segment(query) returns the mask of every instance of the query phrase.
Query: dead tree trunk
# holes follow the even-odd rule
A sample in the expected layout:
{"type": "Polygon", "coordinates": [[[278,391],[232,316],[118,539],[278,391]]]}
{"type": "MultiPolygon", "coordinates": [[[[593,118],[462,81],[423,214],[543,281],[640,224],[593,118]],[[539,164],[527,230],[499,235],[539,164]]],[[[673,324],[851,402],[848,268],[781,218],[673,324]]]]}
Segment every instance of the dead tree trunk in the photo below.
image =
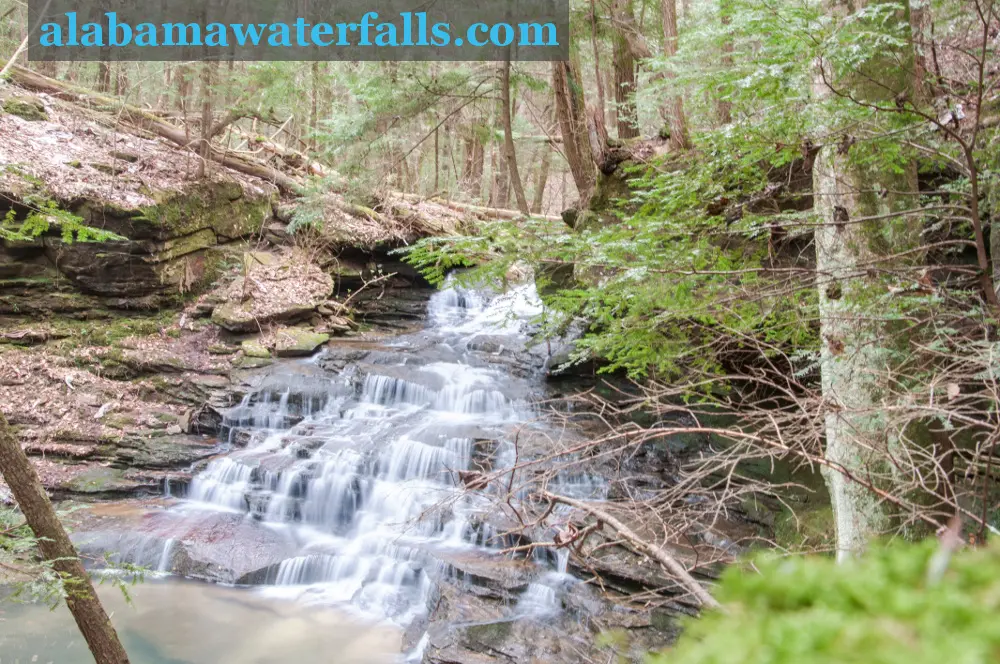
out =
{"type": "Polygon", "coordinates": [[[90,578],[83,566],[44,489],[34,468],[15,437],[5,417],[0,413],[0,471],[37,540],[40,553],[62,577],[67,593],[66,603],[97,664],[128,664],[128,657],[108,616],[98,598],[90,578]]]}

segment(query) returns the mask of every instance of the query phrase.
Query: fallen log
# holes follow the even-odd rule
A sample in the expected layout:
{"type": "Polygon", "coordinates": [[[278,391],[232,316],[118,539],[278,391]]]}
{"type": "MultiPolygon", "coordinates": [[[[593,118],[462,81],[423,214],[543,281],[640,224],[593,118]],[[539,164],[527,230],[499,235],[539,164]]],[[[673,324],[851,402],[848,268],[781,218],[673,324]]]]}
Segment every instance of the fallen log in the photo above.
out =
{"type": "Polygon", "coordinates": [[[546,492],[541,493],[543,498],[570,506],[585,512],[607,525],[639,552],[658,562],[687,588],[702,606],[717,609],[722,607],[679,561],[662,548],[649,543],[608,512],[588,502],[546,492]]]}
{"type": "MultiPolygon", "coordinates": [[[[414,203],[431,202],[461,212],[473,214],[484,219],[494,219],[511,220],[524,219],[525,215],[516,210],[503,209],[445,200],[438,197],[425,197],[418,194],[413,194],[402,192],[392,192],[392,196],[414,203]]],[[[552,221],[561,221],[561,217],[550,215],[530,215],[530,217],[552,221]]]]}

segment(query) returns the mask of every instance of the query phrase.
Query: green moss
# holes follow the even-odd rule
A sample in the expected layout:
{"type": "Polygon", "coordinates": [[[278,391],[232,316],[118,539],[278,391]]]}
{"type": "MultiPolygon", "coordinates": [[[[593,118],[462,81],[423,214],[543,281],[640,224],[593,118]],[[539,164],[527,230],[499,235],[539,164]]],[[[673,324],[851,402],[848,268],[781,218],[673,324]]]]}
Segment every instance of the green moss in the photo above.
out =
{"type": "Polygon", "coordinates": [[[261,343],[259,339],[243,340],[241,347],[245,357],[252,358],[270,358],[272,353],[261,343]]]}
{"type": "Polygon", "coordinates": [[[120,489],[125,482],[123,471],[105,467],[99,467],[90,469],[63,483],[62,488],[79,493],[98,493],[120,489]]]}
{"type": "Polygon", "coordinates": [[[253,369],[268,366],[273,363],[273,360],[269,358],[258,358],[243,356],[233,361],[234,368],[243,369],[253,369]]]}
{"type": "Polygon", "coordinates": [[[108,175],[116,176],[126,172],[126,168],[122,166],[117,166],[100,162],[90,162],[89,164],[92,168],[108,175]]]}
{"type": "Polygon", "coordinates": [[[136,425],[137,421],[134,416],[126,414],[118,414],[112,413],[103,418],[102,423],[106,426],[116,429],[122,430],[136,425]]]}
{"type": "MultiPolygon", "coordinates": [[[[103,320],[91,320],[81,321],[58,318],[52,321],[53,326],[61,333],[68,337],[65,343],[72,347],[76,347],[83,343],[95,346],[112,346],[125,338],[146,336],[159,333],[159,329],[172,326],[176,313],[168,310],[149,316],[125,317],[114,317],[103,320]]],[[[118,350],[118,357],[113,353],[104,354],[109,361],[122,360],[118,350]]]]}
{"type": "Polygon", "coordinates": [[[599,174],[592,196],[588,205],[590,211],[600,214],[612,212],[616,201],[626,200],[632,195],[624,171],[626,166],[619,166],[612,174],[599,174]]]}
{"type": "Polygon", "coordinates": [[[222,344],[212,344],[206,349],[209,354],[216,355],[231,355],[236,352],[236,348],[222,344]]]}
{"type": "Polygon", "coordinates": [[[779,547],[789,550],[800,550],[809,549],[826,550],[833,547],[835,538],[833,512],[829,505],[823,506],[814,506],[804,509],[797,510],[795,514],[786,511],[777,518],[775,524],[775,541],[779,547]]]}
{"type": "Polygon", "coordinates": [[[497,648],[503,644],[510,635],[514,624],[510,621],[496,622],[469,626],[464,629],[464,636],[463,640],[467,644],[477,648],[485,646],[491,649],[497,648]]]}
{"type": "Polygon", "coordinates": [[[46,121],[49,119],[42,103],[36,99],[25,97],[14,97],[4,101],[3,106],[4,111],[28,121],[46,121]]]}
{"type": "Polygon", "coordinates": [[[20,178],[25,181],[37,187],[44,187],[44,182],[39,178],[29,173],[19,166],[15,164],[9,164],[4,167],[5,171],[20,178]]]}
{"type": "Polygon", "coordinates": [[[302,328],[280,328],[275,335],[275,352],[278,357],[290,357],[310,355],[321,346],[329,341],[331,335],[323,333],[318,333],[302,328]]]}
{"type": "Polygon", "coordinates": [[[218,236],[233,239],[259,232],[265,220],[270,216],[272,201],[268,197],[252,198],[244,197],[241,185],[233,181],[220,182],[201,182],[181,192],[156,192],[152,194],[157,204],[142,210],[139,219],[169,231],[170,236],[187,235],[203,229],[212,229],[218,236]]]}
{"type": "Polygon", "coordinates": [[[919,545],[871,549],[863,558],[839,565],[832,557],[760,555],[752,569],[730,566],[713,592],[727,610],[705,612],[697,619],[685,619],[685,630],[675,647],[647,660],[651,664],[815,664],[836,662],[874,664],[938,664],[942,662],[995,662],[1000,651],[1000,631],[996,626],[996,612],[1000,604],[1000,548],[963,549],[948,556],[933,537],[919,545]]]}

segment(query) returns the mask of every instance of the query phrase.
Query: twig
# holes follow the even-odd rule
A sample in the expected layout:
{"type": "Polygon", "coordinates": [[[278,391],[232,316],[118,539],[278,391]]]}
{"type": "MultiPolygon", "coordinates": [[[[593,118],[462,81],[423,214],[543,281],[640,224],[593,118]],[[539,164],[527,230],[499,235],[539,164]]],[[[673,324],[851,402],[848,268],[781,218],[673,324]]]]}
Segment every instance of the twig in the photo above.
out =
{"type": "Polygon", "coordinates": [[[661,564],[681,582],[684,586],[688,588],[702,606],[721,610],[721,605],[709,594],[705,588],[692,577],[685,567],[663,549],[644,540],[627,526],[609,513],[589,503],[544,491],[541,496],[549,500],[562,503],[581,510],[599,519],[613,529],[624,539],[640,551],[661,564]]]}

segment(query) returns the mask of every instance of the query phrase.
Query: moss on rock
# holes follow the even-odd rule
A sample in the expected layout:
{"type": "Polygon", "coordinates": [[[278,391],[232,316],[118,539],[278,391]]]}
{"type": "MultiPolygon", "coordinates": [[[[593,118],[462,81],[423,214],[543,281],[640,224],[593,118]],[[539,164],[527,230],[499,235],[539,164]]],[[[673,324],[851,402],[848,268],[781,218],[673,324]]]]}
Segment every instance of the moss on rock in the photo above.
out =
{"type": "Polygon", "coordinates": [[[47,121],[49,118],[44,106],[39,100],[28,97],[13,97],[4,101],[3,106],[4,111],[28,121],[47,121]]]}
{"type": "Polygon", "coordinates": [[[183,191],[156,192],[152,194],[157,203],[142,210],[140,219],[149,223],[158,234],[173,237],[190,234],[203,229],[210,229],[218,236],[225,239],[235,239],[259,232],[272,211],[272,196],[249,197],[244,194],[243,188],[237,181],[223,180],[201,182],[183,191]]]}
{"type": "Polygon", "coordinates": [[[259,339],[244,340],[241,345],[241,348],[245,357],[254,358],[271,358],[271,354],[270,352],[259,339]]]}
{"type": "Polygon", "coordinates": [[[328,342],[330,338],[330,334],[319,333],[303,328],[280,328],[275,335],[275,354],[279,357],[291,357],[311,355],[322,345],[328,342]]]}

